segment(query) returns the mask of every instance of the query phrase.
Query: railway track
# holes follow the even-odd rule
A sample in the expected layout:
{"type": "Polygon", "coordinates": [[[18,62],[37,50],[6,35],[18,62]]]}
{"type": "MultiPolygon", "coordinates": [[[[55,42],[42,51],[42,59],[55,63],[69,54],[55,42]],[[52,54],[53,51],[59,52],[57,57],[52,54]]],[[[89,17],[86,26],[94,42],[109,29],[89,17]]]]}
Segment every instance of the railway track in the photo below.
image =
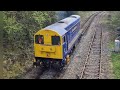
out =
{"type": "MultiPolygon", "coordinates": [[[[64,75],[64,73],[69,65],[69,64],[65,66],[63,70],[59,72],[51,69],[45,69],[41,67],[34,68],[34,69],[29,71],[29,72],[24,75],[26,76],[21,76],[25,79],[58,79],[64,75]]],[[[81,37],[87,33],[87,31],[95,17],[100,13],[102,12],[98,12],[93,14],[83,23],[85,24],[81,25],[81,29],[82,27],[81,31],[82,35],[81,33],[81,37]]],[[[71,56],[70,58],[73,58],[74,57],[75,51],[74,51],[71,56]]]]}
{"type": "MultiPolygon", "coordinates": [[[[101,75],[101,64],[102,50],[102,28],[97,30],[97,26],[94,31],[93,38],[92,36],[92,41],[90,42],[89,49],[87,56],[87,57],[83,66],[83,68],[81,72],[81,75],[76,78],[81,79],[100,79],[101,75]]],[[[102,13],[101,14],[101,15],[105,13],[104,12],[102,13]]],[[[99,20],[97,20],[98,22],[99,24],[99,20]]]]}
{"type": "MultiPolygon", "coordinates": [[[[61,78],[64,74],[64,73],[69,65],[70,63],[69,64],[65,66],[63,70],[61,72],[57,72],[53,70],[49,70],[43,73],[41,77],[40,75],[40,79],[60,79],[60,76],[61,78]]],[[[95,17],[96,16],[100,13],[102,12],[98,12],[94,14],[90,16],[91,17],[87,19],[87,22],[86,20],[83,26],[82,25],[83,29],[82,27],[83,31],[82,34],[84,35],[89,27],[90,27],[90,25],[94,19],[95,17]],[[86,26],[86,24],[87,24],[87,25],[86,26]]],[[[75,53],[74,51],[71,56],[71,58],[73,58],[75,53]]]]}

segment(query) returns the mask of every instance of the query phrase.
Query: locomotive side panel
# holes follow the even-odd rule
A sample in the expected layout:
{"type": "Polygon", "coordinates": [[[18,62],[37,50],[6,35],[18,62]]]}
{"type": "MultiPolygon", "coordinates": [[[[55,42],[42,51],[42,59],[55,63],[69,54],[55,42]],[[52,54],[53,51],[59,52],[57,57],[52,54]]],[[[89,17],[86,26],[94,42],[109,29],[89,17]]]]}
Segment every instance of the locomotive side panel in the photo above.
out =
{"type": "Polygon", "coordinates": [[[80,30],[80,19],[78,22],[74,24],[67,34],[68,40],[68,49],[69,51],[68,52],[72,49],[74,44],[75,44],[79,37],[80,33],[79,34],[80,30]]]}
{"type": "Polygon", "coordinates": [[[64,38],[65,37],[65,40],[62,41],[66,41],[63,43],[63,54],[64,58],[69,54],[71,50],[77,42],[78,39],[80,34],[79,31],[80,33],[80,20],[78,21],[77,19],[77,23],[71,24],[74,25],[70,27],[72,28],[65,34],[65,36],[63,36],[63,40],[64,38]]]}

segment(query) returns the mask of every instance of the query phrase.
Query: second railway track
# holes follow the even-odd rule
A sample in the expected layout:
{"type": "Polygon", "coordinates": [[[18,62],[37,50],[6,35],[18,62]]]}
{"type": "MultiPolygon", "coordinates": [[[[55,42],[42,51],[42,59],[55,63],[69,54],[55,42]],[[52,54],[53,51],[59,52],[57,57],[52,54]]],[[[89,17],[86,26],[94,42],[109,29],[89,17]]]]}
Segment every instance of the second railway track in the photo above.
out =
{"type": "MultiPolygon", "coordinates": [[[[97,22],[99,26],[95,28],[93,29],[95,29],[94,32],[92,39],[91,43],[90,41],[89,49],[86,60],[85,61],[83,68],[81,72],[81,74],[79,78],[80,79],[100,79],[101,71],[101,64],[102,50],[102,28],[100,28],[100,24],[98,19],[97,21],[99,22],[97,22]]],[[[105,13],[101,13],[101,15],[103,14],[105,13]]]]}

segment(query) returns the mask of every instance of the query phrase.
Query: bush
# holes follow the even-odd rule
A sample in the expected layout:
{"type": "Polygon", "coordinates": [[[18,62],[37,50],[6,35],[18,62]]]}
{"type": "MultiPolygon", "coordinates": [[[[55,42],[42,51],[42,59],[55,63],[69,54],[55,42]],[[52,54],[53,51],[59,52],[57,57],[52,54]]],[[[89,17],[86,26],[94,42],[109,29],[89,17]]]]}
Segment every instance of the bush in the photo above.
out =
{"type": "Polygon", "coordinates": [[[42,28],[43,28],[48,25],[54,23],[56,20],[55,12],[53,11],[5,11],[1,13],[5,14],[3,16],[3,24],[4,22],[3,31],[3,39],[4,57],[3,55],[4,61],[4,76],[9,78],[17,75],[22,69],[23,72],[23,67],[27,66],[24,64],[29,61],[30,62],[32,62],[34,52],[33,51],[33,37],[36,32],[42,28]],[[14,69],[17,68],[18,66],[18,69],[14,69]],[[6,72],[9,71],[8,73],[6,72]]]}

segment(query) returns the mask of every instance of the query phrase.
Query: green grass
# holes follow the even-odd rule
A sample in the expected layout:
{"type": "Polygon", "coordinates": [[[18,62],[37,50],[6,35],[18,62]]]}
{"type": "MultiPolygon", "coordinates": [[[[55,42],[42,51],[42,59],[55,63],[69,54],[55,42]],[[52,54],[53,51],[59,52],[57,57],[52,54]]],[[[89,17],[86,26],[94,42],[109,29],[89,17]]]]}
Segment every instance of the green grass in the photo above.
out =
{"type": "Polygon", "coordinates": [[[0,29],[3,28],[3,18],[4,14],[1,10],[0,12],[0,29]]]}
{"type": "Polygon", "coordinates": [[[115,76],[114,78],[116,79],[120,79],[120,53],[114,53],[114,51],[111,55],[113,66],[113,72],[115,76]]]}
{"type": "MultiPolygon", "coordinates": [[[[113,70],[114,78],[116,79],[120,79],[120,53],[118,53],[112,52],[111,55],[112,62],[113,66],[113,70]]],[[[109,48],[111,49],[114,49],[114,42],[112,40],[109,44],[109,48]]]]}
{"type": "Polygon", "coordinates": [[[2,61],[3,63],[3,57],[2,59],[3,53],[2,41],[3,43],[2,39],[3,41],[3,13],[4,12],[0,11],[0,52],[1,50],[0,57],[0,78],[4,77],[3,76],[2,74],[3,70],[2,71],[3,66],[2,61]]]}
{"type": "Polygon", "coordinates": [[[107,46],[111,49],[115,48],[113,47],[115,46],[113,41],[111,41],[110,43],[109,41],[109,46],[107,46]]]}

